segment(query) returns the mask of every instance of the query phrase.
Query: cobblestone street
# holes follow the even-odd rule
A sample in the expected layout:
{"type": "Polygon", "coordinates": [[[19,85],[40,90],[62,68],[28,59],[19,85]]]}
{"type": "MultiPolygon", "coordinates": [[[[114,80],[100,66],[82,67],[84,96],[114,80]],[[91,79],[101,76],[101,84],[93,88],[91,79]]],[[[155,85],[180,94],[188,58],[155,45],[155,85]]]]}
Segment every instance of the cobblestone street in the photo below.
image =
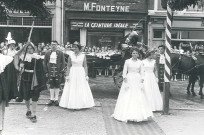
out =
{"type": "MultiPolygon", "coordinates": [[[[90,83],[95,101],[96,106],[90,109],[86,109],[78,111],[74,111],[53,106],[49,108],[46,104],[49,98],[49,93],[47,90],[42,92],[37,110],[38,122],[36,123],[31,123],[30,120],[25,117],[26,108],[24,103],[18,103],[11,101],[10,106],[6,108],[5,125],[5,129],[3,135],[36,135],[40,134],[45,135],[108,135],[107,129],[105,125],[106,124],[103,117],[102,103],[115,105],[116,99],[117,101],[118,92],[115,86],[111,77],[98,77],[94,79],[90,79],[90,83]]],[[[171,82],[171,90],[172,96],[170,100],[170,115],[163,115],[159,112],[155,113],[154,121],[158,124],[158,129],[162,129],[166,135],[191,135],[192,131],[195,127],[197,131],[197,135],[202,135],[202,128],[198,125],[203,125],[204,118],[202,108],[204,111],[204,101],[198,96],[194,97],[186,95],[186,91],[187,81],[178,82],[171,82]],[[203,124],[197,124],[202,122],[203,124]],[[178,126],[173,126],[176,124],[178,126]]],[[[145,128],[140,128],[137,130],[141,130],[141,135],[146,131],[149,130],[150,135],[152,129],[145,128]]],[[[128,133],[131,135],[134,135],[133,131],[128,133]]],[[[198,88],[197,83],[195,90],[199,89],[198,88]]]]}

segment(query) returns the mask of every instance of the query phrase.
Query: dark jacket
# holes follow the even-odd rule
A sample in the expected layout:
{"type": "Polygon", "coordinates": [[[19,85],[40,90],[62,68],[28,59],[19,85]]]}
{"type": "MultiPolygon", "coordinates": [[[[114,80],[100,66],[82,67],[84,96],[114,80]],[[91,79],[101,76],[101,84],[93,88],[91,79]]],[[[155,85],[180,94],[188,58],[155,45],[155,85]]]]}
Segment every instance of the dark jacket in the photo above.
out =
{"type": "Polygon", "coordinates": [[[0,104],[2,101],[3,100],[7,101],[5,102],[8,103],[9,99],[8,85],[6,80],[6,76],[5,72],[2,72],[0,75],[0,104]]]}
{"type": "MultiPolygon", "coordinates": [[[[64,74],[65,63],[65,59],[64,55],[61,51],[57,50],[56,52],[57,56],[57,60],[56,65],[57,63],[57,69],[55,69],[59,72],[58,73],[64,74]]],[[[48,51],[45,55],[43,65],[44,65],[44,69],[45,73],[48,73],[50,77],[51,71],[50,60],[50,56],[52,52],[53,51],[48,51]]]]}

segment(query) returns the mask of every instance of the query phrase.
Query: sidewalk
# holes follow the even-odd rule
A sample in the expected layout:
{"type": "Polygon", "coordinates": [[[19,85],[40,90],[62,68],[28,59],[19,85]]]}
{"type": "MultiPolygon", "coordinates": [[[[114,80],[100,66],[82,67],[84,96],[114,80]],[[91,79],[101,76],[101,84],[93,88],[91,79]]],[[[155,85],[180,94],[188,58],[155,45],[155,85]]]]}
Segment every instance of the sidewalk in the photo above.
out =
{"type": "MultiPolygon", "coordinates": [[[[105,121],[103,117],[102,108],[101,106],[95,107],[91,109],[87,109],[78,111],[74,111],[57,107],[48,107],[45,105],[39,105],[37,113],[38,119],[38,123],[31,123],[30,120],[25,117],[26,110],[25,105],[21,104],[12,104],[6,108],[5,122],[5,126],[4,135],[112,135],[107,133],[111,132],[107,130],[105,121]]],[[[158,127],[154,129],[149,129],[150,125],[137,127],[141,134],[136,135],[153,135],[150,133],[157,129],[161,129],[166,135],[203,135],[204,115],[204,111],[192,111],[174,110],[170,110],[170,115],[162,115],[159,113],[154,113],[154,120],[157,124],[158,127]],[[148,133],[150,134],[143,134],[148,133]]],[[[121,132],[123,130],[127,131],[128,127],[124,127],[118,126],[114,128],[120,127],[121,132]]],[[[135,135],[132,129],[128,135],[135,135]]],[[[110,121],[113,118],[109,117],[110,121]]],[[[140,125],[139,123],[134,126],[140,125]]],[[[160,135],[159,133],[154,135],[160,135]]]]}
{"type": "Polygon", "coordinates": [[[170,110],[170,115],[163,115],[156,113],[154,119],[156,122],[161,128],[165,133],[167,135],[204,135],[203,127],[204,123],[204,111],[190,111],[174,110],[170,110]]]}
{"type": "Polygon", "coordinates": [[[54,107],[48,107],[44,105],[39,105],[37,111],[37,115],[38,119],[37,123],[31,123],[31,121],[30,120],[26,118],[25,114],[26,112],[25,105],[20,104],[18,105],[14,104],[16,105],[10,105],[10,107],[6,108],[5,123],[3,135],[106,135],[106,132],[102,115],[102,112],[100,107],[95,107],[90,109],[86,109],[78,111],[73,111],[53,106],[54,107]]]}
{"type": "MultiPolygon", "coordinates": [[[[102,109],[102,103],[110,104],[115,105],[117,98],[118,93],[115,88],[111,78],[102,78],[102,81],[98,78],[94,80],[90,80],[90,84],[93,94],[95,100],[96,106],[90,109],[86,109],[78,111],[74,111],[57,107],[47,107],[46,104],[49,100],[49,91],[43,91],[41,96],[37,110],[38,122],[36,123],[31,123],[30,120],[25,117],[26,108],[24,103],[20,103],[12,102],[9,107],[6,108],[5,125],[4,135],[112,135],[110,131],[107,130],[107,122],[110,117],[110,121],[113,122],[111,117],[109,116],[112,112],[106,114],[107,116],[105,121],[104,117],[104,113],[102,109]]],[[[142,126],[139,124],[135,123],[136,129],[133,125],[134,130],[129,130],[128,124],[123,126],[119,125],[113,125],[112,129],[117,130],[117,128],[122,131],[129,132],[124,135],[160,135],[153,131],[155,131],[159,129],[163,131],[162,133],[166,135],[203,135],[204,115],[204,101],[198,96],[195,97],[186,95],[186,89],[185,91],[186,82],[171,82],[171,88],[172,96],[170,100],[170,115],[162,115],[158,112],[153,114],[155,117],[153,118],[155,125],[153,129],[152,126],[143,124],[142,126]],[[135,134],[137,129],[139,133],[135,134]]],[[[195,89],[199,89],[198,88],[197,84],[195,89]]],[[[118,121],[116,124],[120,124],[118,121]]]]}

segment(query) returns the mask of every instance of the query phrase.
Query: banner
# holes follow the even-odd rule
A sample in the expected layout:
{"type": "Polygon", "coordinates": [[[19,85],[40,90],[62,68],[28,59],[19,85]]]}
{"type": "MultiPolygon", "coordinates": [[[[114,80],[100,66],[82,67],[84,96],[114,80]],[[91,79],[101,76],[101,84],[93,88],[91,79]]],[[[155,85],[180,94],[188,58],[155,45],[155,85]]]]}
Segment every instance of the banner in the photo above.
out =
{"type": "Polygon", "coordinates": [[[131,29],[135,27],[137,24],[138,23],[131,23],[115,22],[90,22],[76,21],[72,21],[71,24],[71,28],[111,28],[124,29],[131,28],[131,29]]]}

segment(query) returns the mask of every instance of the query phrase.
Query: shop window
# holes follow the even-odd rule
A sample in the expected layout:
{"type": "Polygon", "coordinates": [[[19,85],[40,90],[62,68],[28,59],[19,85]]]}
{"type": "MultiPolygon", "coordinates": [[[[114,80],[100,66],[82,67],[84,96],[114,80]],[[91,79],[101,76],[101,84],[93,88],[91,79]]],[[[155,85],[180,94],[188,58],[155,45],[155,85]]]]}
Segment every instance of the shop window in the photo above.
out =
{"type": "Polygon", "coordinates": [[[113,32],[109,31],[111,32],[96,31],[98,32],[94,31],[88,31],[87,46],[91,47],[95,46],[101,48],[99,47],[104,47],[108,46],[112,48],[113,49],[117,48],[117,46],[119,43],[121,39],[122,37],[123,39],[123,34],[122,30],[121,32],[117,31],[119,32],[113,32]]]}
{"type": "Polygon", "coordinates": [[[172,34],[172,39],[178,39],[178,34],[179,36],[178,31],[172,31],[171,36],[172,34]]]}
{"type": "Polygon", "coordinates": [[[163,37],[163,31],[165,30],[159,29],[154,29],[153,32],[153,38],[156,39],[162,39],[163,37]]]}

